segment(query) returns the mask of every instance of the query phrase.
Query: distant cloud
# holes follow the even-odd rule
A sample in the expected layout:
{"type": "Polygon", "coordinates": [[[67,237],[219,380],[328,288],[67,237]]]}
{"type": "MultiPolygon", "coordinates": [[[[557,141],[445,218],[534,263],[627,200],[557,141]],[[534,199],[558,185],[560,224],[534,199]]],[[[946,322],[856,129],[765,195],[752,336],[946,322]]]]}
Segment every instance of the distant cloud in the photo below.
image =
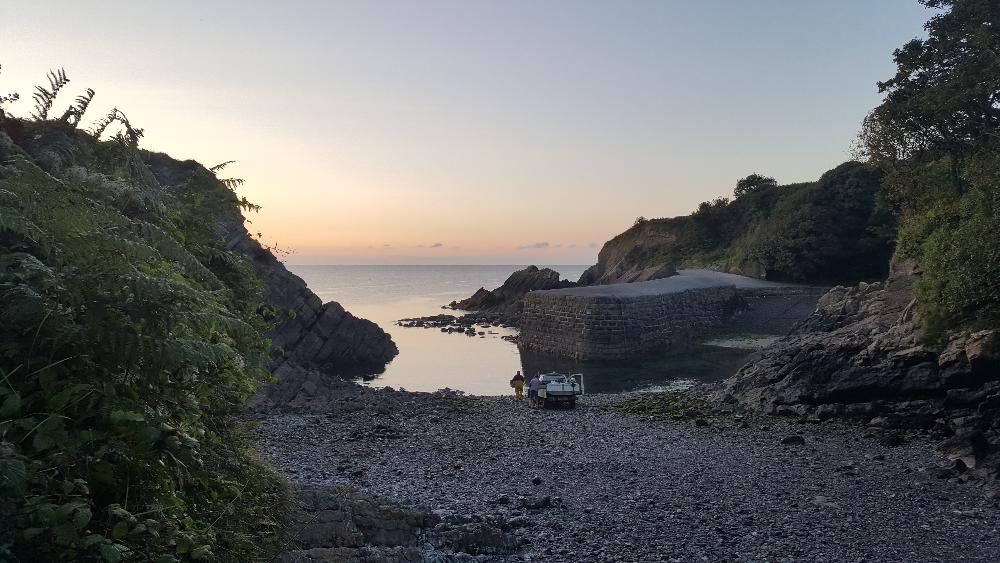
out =
{"type": "Polygon", "coordinates": [[[523,245],[516,247],[520,250],[529,249],[542,249],[550,247],[550,243],[546,241],[540,241],[532,244],[523,245]]]}
{"type": "Polygon", "coordinates": [[[444,246],[443,243],[437,242],[430,245],[430,248],[439,248],[444,246]]]}
{"type": "Polygon", "coordinates": [[[392,247],[392,245],[390,244],[383,244],[383,247],[388,248],[392,247]]]}
{"type": "Polygon", "coordinates": [[[588,248],[597,248],[597,243],[592,242],[588,244],[588,248]]]}

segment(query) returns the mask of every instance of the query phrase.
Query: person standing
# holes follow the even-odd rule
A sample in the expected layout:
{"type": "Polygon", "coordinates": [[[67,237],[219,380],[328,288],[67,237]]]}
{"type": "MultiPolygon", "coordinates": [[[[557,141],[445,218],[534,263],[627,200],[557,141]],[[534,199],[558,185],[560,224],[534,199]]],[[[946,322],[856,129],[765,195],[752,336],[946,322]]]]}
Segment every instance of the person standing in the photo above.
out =
{"type": "Polygon", "coordinates": [[[540,388],[541,384],[538,373],[536,373],[530,381],[529,384],[528,398],[529,400],[529,407],[535,407],[539,405],[538,396],[538,392],[540,388]]]}
{"type": "Polygon", "coordinates": [[[525,381],[524,377],[519,370],[517,371],[514,377],[510,380],[510,384],[514,389],[517,400],[523,400],[523,392],[525,381]]]}

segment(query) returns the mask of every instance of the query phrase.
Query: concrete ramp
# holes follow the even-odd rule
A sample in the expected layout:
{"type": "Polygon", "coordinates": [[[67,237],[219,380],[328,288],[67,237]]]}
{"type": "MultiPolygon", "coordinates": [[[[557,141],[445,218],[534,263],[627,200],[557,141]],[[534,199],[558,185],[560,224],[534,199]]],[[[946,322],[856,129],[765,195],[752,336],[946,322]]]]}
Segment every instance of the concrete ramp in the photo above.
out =
{"type": "Polygon", "coordinates": [[[664,279],[636,283],[604,285],[531,292],[524,297],[524,308],[521,321],[520,346],[530,351],[585,360],[616,360],[663,354],[683,349],[708,332],[758,308],[755,321],[742,323],[741,331],[783,334],[795,322],[811,313],[824,288],[785,284],[707,270],[690,269],[664,279]]]}
{"type": "Polygon", "coordinates": [[[805,287],[796,285],[769,281],[738,275],[702,269],[687,269],[678,271],[676,275],[666,278],[643,282],[588,286],[536,292],[537,294],[556,295],[568,295],[584,297],[633,297],[656,296],[696,289],[719,287],[752,288],[774,288],[805,287]]]}

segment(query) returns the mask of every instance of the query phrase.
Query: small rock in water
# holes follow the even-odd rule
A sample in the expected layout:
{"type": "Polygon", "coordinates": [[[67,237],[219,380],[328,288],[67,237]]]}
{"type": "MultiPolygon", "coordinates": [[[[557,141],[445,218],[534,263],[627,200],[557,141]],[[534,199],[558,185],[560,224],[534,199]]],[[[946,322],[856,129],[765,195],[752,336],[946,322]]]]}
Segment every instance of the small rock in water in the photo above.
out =
{"type": "Polygon", "coordinates": [[[532,480],[532,484],[538,486],[536,485],[540,485],[542,483],[542,479],[538,476],[534,476],[532,480]]]}

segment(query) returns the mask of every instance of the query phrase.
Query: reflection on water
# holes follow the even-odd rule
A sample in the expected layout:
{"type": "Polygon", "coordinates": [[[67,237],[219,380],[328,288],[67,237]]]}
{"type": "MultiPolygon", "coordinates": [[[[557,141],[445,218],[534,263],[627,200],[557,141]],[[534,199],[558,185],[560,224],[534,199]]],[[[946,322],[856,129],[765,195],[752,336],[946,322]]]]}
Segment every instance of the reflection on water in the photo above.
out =
{"type": "Polygon", "coordinates": [[[750,351],[699,345],[686,352],[663,357],[628,363],[618,362],[612,363],[580,362],[569,359],[540,355],[525,351],[521,352],[522,366],[527,373],[554,371],[584,374],[586,393],[609,393],[658,388],[681,388],[697,383],[721,381],[734,373],[744,362],[750,351]]]}
{"type": "MultiPolygon", "coordinates": [[[[438,329],[402,328],[393,324],[397,319],[442,314],[441,304],[470,296],[479,287],[496,288],[512,273],[524,266],[291,266],[290,270],[303,278],[324,301],[336,300],[355,315],[374,321],[391,334],[399,349],[399,354],[379,376],[367,383],[374,386],[389,386],[417,391],[432,391],[447,387],[481,395],[511,394],[508,381],[517,369],[529,374],[538,371],[584,372],[587,393],[615,392],[670,385],[684,381],[718,381],[734,373],[748,353],[744,351],[703,346],[688,354],[652,360],[633,365],[583,364],[563,359],[520,354],[516,345],[499,338],[517,332],[497,327],[476,330],[494,333],[484,337],[442,333],[438,329]]],[[[566,278],[577,280],[586,266],[552,266],[566,278]]]]}

